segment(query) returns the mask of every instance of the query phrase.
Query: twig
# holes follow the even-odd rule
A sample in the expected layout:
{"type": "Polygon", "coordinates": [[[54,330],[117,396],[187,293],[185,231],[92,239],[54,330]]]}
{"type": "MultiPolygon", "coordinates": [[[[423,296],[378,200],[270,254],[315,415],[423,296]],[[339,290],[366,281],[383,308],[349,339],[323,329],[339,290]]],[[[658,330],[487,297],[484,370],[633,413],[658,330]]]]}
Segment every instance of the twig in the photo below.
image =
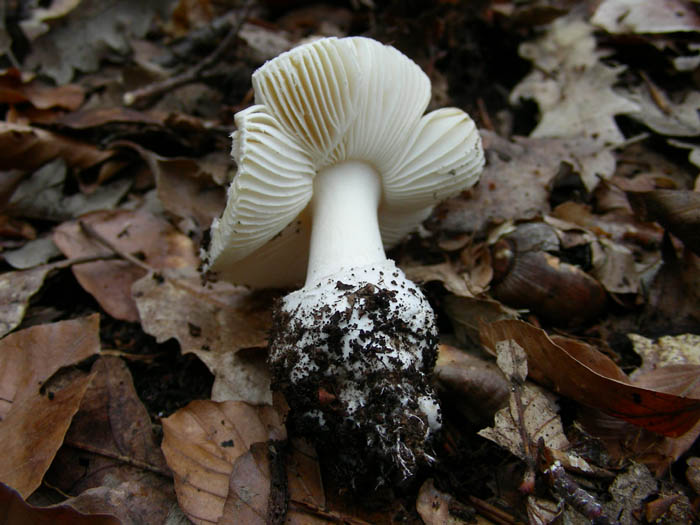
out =
{"type": "Polygon", "coordinates": [[[363,520],[342,515],[332,511],[327,511],[303,501],[291,499],[290,502],[290,509],[305,512],[337,523],[353,525],[370,525],[372,524],[363,520]]]}
{"type": "Polygon", "coordinates": [[[102,449],[94,446],[79,442],[66,439],[65,444],[71,447],[98,455],[119,461],[120,462],[160,475],[171,480],[173,476],[171,472],[145,462],[107,450],[102,449]]]}
{"type": "Polygon", "coordinates": [[[137,266],[149,272],[156,272],[157,270],[149,265],[140,260],[136,257],[119,249],[107,239],[98,232],[90,225],[83,221],[79,221],[78,223],[81,230],[86,236],[93,239],[107,248],[120,257],[137,266]]]}
{"type": "Polygon", "coordinates": [[[470,495],[468,498],[469,503],[475,508],[477,509],[480,514],[500,525],[519,525],[521,523],[508,513],[494,506],[479,498],[470,495]]]}
{"type": "Polygon", "coordinates": [[[223,55],[230,47],[237,37],[245,21],[248,17],[254,3],[252,0],[246,0],[241,11],[241,16],[237,22],[231,26],[229,31],[219,44],[215,50],[201,61],[189,69],[181,73],[161,81],[150,84],[124,94],[123,101],[125,105],[130,106],[135,104],[142,100],[157,96],[172,90],[183,85],[193,82],[199,79],[202,72],[218,62],[223,55]]]}

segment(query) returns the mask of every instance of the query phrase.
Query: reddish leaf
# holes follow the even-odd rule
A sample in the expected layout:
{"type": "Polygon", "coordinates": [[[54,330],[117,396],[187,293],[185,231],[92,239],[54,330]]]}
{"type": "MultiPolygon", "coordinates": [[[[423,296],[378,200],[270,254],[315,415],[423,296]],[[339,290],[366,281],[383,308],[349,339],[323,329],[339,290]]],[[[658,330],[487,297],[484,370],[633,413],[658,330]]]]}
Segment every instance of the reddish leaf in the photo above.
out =
{"type": "Polygon", "coordinates": [[[574,341],[564,341],[559,339],[557,344],[542,330],[523,322],[507,320],[481,325],[480,332],[483,344],[493,351],[497,342],[513,339],[527,352],[531,378],[550,385],[554,390],[585,405],[600,409],[609,414],[654,432],[673,437],[681,436],[692,428],[700,419],[700,399],[682,397],[632,385],[621,370],[610,360],[590,347],[574,341]]]}
{"type": "Polygon", "coordinates": [[[112,516],[101,514],[86,515],[66,505],[61,505],[44,508],[34,507],[24,502],[19,494],[4,484],[0,482],[0,523],[7,524],[58,525],[119,525],[120,521],[112,516]]]}

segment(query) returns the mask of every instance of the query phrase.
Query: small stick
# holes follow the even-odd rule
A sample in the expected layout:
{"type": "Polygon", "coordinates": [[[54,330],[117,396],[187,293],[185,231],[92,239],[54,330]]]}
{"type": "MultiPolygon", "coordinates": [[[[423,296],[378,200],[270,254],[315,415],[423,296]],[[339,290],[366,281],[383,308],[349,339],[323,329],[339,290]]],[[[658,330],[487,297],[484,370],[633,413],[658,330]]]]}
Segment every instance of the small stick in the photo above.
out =
{"type": "Polygon", "coordinates": [[[136,257],[128,253],[124,252],[118,248],[98,232],[90,225],[82,221],[79,221],[79,225],[82,232],[88,237],[93,239],[104,246],[123,259],[149,272],[156,272],[157,270],[149,265],[140,260],[136,257]]]}
{"type": "Polygon", "coordinates": [[[136,459],[90,445],[76,441],[66,440],[65,444],[71,447],[98,455],[119,461],[120,462],[160,475],[169,479],[173,477],[172,473],[150,464],[136,459]]]}
{"type": "Polygon", "coordinates": [[[199,78],[203,71],[214,65],[229,48],[237,37],[243,24],[248,17],[254,2],[251,0],[246,0],[242,10],[241,16],[237,23],[233,25],[227,34],[221,41],[215,50],[203,60],[184,72],[168,78],[164,80],[152,83],[124,94],[123,99],[124,105],[131,106],[142,100],[160,95],[183,85],[191,83],[195,81],[199,78]]]}

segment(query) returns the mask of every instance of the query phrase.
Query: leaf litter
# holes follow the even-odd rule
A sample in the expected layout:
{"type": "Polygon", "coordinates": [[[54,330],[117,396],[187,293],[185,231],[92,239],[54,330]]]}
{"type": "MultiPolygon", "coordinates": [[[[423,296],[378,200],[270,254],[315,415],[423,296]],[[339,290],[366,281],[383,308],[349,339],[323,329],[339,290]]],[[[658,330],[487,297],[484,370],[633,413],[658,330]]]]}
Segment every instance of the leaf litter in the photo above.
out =
{"type": "Polygon", "coordinates": [[[0,132],[0,249],[4,267],[0,280],[0,432],[7,447],[0,470],[0,513],[11,507],[24,519],[99,523],[180,520],[213,523],[442,523],[446,522],[549,523],[559,518],[575,523],[689,522],[697,518],[698,348],[700,289],[697,231],[698,149],[698,12],[689,2],[608,0],[572,6],[567,2],[441,2],[409,12],[399,3],[352,2],[350,6],[183,0],[149,3],[75,0],[8,4],[0,31],[0,99],[5,115],[0,132]],[[202,278],[197,254],[211,220],[219,214],[235,167],[228,156],[233,113],[251,104],[249,74],[264,61],[309,37],[362,33],[393,44],[420,63],[434,83],[435,99],[465,107],[480,127],[489,163],[477,187],[442,204],[419,232],[390,254],[425,289],[438,314],[441,342],[436,371],[445,427],[436,465],[391,500],[356,500],[323,476],[326,467],[308,445],[285,435],[283,401],[271,395],[265,348],[276,291],[249,290],[202,278]],[[201,384],[195,388],[192,363],[200,363],[201,384]]]}

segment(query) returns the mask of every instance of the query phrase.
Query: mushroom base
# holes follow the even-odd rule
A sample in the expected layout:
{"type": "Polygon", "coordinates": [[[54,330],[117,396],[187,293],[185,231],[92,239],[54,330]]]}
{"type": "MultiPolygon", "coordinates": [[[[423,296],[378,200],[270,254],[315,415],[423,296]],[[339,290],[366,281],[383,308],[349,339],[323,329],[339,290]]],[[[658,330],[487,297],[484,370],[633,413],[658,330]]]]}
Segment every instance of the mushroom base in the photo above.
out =
{"type": "Polygon", "coordinates": [[[430,380],[436,358],[437,334],[432,309],[420,290],[390,260],[374,265],[344,270],[286,296],[275,309],[270,349],[270,361],[273,374],[273,388],[284,392],[291,409],[288,421],[293,432],[306,437],[316,444],[321,454],[333,457],[329,463],[338,478],[351,483],[354,489],[375,490],[382,485],[395,486],[409,481],[421,466],[432,463],[431,441],[441,425],[440,409],[430,380]]]}

